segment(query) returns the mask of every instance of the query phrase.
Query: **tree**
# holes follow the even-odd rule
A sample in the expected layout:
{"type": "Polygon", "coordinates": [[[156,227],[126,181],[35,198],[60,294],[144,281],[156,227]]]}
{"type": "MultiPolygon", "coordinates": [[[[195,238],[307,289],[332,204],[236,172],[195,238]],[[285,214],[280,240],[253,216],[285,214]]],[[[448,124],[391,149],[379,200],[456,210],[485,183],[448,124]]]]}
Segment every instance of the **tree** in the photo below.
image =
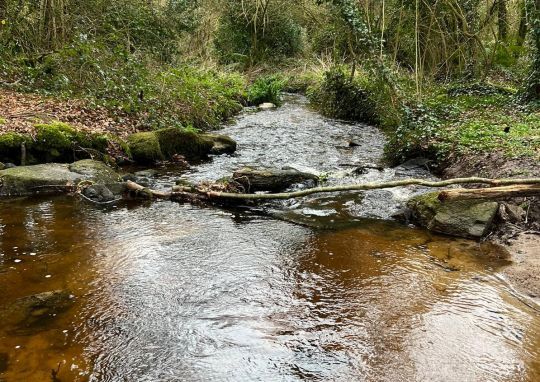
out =
{"type": "Polygon", "coordinates": [[[540,0],[527,0],[526,7],[527,5],[528,23],[531,37],[532,51],[532,60],[529,75],[525,82],[523,91],[521,95],[523,100],[528,102],[533,101],[540,101],[540,0]]]}

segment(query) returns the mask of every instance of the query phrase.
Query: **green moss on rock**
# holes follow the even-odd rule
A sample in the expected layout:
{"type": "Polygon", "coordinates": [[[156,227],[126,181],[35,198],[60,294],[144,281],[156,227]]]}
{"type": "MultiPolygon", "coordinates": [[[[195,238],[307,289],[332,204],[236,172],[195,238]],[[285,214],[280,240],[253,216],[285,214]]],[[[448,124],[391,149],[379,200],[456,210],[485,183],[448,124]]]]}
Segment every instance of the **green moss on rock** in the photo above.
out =
{"type": "Polygon", "coordinates": [[[236,143],[230,138],[225,136],[212,134],[201,134],[191,131],[178,128],[167,128],[150,132],[137,133],[132,135],[128,138],[128,142],[129,150],[134,160],[140,163],[147,163],[159,160],[169,159],[176,154],[182,155],[189,159],[201,158],[206,156],[211,153],[216,154],[230,153],[236,151],[236,143]]]}
{"type": "Polygon", "coordinates": [[[70,165],[64,164],[53,163],[30,166],[20,166],[0,171],[0,197],[15,196],[26,196],[40,194],[61,194],[67,191],[64,186],[70,185],[75,187],[80,181],[88,180],[97,184],[113,185],[121,180],[118,174],[102,162],[90,160],[81,160],[70,165]]]}
{"type": "Polygon", "coordinates": [[[448,201],[442,202],[438,199],[439,193],[435,192],[415,197],[406,204],[411,211],[413,220],[418,224],[432,231],[455,236],[477,239],[486,235],[491,227],[498,209],[498,203],[496,202],[470,200],[456,201],[448,201]]]}
{"type": "Polygon", "coordinates": [[[16,133],[11,132],[0,135],[0,160],[7,162],[20,163],[21,151],[21,144],[24,142],[28,148],[31,144],[32,141],[30,137],[16,133]]]}
{"type": "Polygon", "coordinates": [[[175,154],[179,154],[184,156],[187,158],[198,158],[206,156],[211,151],[213,146],[213,142],[206,140],[202,135],[195,132],[176,128],[168,128],[155,131],[159,141],[162,153],[168,158],[175,154]]]}
{"type": "Polygon", "coordinates": [[[143,132],[131,135],[128,139],[128,144],[132,157],[136,162],[145,163],[153,162],[157,160],[163,160],[164,158],[156,132],[143,132]]]}

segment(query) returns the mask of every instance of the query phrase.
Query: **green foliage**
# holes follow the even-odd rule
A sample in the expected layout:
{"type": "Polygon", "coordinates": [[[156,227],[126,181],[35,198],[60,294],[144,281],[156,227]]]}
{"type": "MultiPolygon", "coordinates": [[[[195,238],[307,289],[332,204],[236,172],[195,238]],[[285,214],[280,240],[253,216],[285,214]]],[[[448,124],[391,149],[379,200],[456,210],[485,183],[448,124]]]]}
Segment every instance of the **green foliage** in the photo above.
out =
{"type": "Polygon", "coordinates": [[[280,106],[281,102],[280,94],[285,84],[285,80],[281,77],[277,75],[270,75],[272,76],[261,77],[257,78],[253,84],[248,88],[247,97],[248,104],[253,105],[259,105],[265,102],[273,103],[280,106]]]}
{"type": "Polygon", "coordinates": [[[347,120],[357,121],[369,123],[377,123],[377,117],[375,105],[371,99],[371,95],[363,84],[355,78],[351,78],[350,74],[346,73],[344,67],[335,67],[324,74],[324,80],[317,86],[313,87],[308,90],[308,95],[311,103],[324,115],[331,117],[347,120]]]}
{"type": "Polygon", "coordinates": [[[456,155],[500,151],[511,157],[535,156],[540,148],[540,117],[536,114],[530,114],[511,103],[513,94],[492,92],[493,88],[485,94],[475,92],[454,94],[452,90],[458,89],[463,85],[452,86],[444,93],[436,92],[422,102],[407,108],[402,124],[391,134],[386,156],[395,163],[419,156],[428,157],[442,163],[456,155]]]}
{"type": "Polygon", "coordinates": [[[242,76],[235,74],[220,73],[213,71],[198,70],[187,66],[161,72],[149,79],[151,86],[148,90],[148,100],[147,109],[149,113],[149,124],[155,127],[180,126],[192,126],[198,129],[206,129],[215,127],[222,121],[230,117],[241,110],[245,97],[245,82],[242,76]]]}
{"type": "Polygon", "coordinates": [[[286,2],[270,2],[267,7],[261,8],[253,1],[239,2],[235,0],[225,1],[225,10],[222,14],[214,43],[220,61],[227,64],[234,63],[250,64],[264,60],[272,61],[280,58],[294,56],[302,50],[302,31],[298,24],[286,10],[286,2]]]}

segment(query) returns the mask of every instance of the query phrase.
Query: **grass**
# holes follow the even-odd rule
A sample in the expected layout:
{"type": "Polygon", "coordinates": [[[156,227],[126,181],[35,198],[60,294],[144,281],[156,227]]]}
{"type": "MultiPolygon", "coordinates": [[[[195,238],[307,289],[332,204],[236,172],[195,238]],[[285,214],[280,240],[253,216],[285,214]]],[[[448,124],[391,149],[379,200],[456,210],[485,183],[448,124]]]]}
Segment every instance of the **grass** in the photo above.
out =
{"type": "Polygon", "coordinates": [[[507,91],[482,93],[474,92],[452,95],[448,87],[438,87],[431,89],[420,103],[408,108],[403,123],[394,132],[390,133],[390,142],[387,148],[387,156],[395,163],[417,156],[426,156],[443,163],[456,155],[479,154],[497,151],[509,158],[529,157],[540,158],[540,113],[523,107],[515,103],[513,94],[507,91]]]}

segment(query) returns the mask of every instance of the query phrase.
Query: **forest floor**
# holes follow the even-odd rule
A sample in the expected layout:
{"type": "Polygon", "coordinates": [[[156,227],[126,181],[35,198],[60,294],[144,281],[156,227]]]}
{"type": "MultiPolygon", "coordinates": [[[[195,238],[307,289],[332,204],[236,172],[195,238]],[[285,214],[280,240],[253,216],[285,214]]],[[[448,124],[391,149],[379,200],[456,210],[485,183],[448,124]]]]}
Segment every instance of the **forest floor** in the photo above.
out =
{"type": "Polygon", "coordinates": [[[11,132],[33,134],[35,124],[40,123],[49,123],[53,121],[58,121],[70,124],[78,130],[95,133],[110,133],[124,138],[128,135],[136,132],[141,128],[138,119],[120,111],[113,112],[105,107],[95,106],[90,106],[84,100],[76,99],[63,99],[35,94],[18,92],[0,88],[0,133],[11,132]]]}

